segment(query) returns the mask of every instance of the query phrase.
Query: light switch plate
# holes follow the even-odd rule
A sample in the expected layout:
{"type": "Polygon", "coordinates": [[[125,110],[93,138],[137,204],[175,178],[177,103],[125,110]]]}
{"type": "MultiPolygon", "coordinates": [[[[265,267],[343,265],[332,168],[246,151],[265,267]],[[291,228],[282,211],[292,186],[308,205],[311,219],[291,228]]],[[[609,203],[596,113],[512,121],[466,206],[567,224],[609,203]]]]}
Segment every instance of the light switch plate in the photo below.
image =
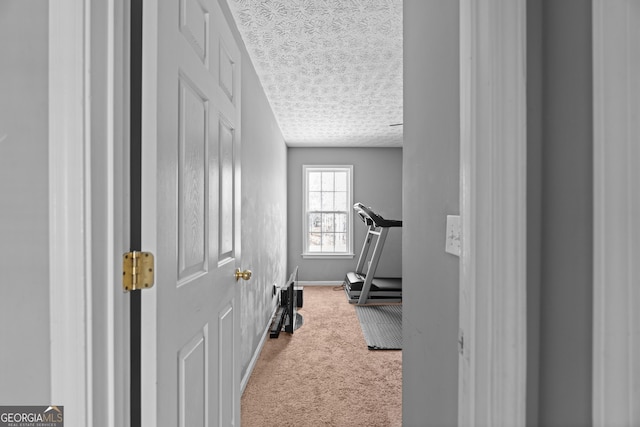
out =
{"type": "Polygon", "coordinates": [[[460,237],[461,232],[460,227],[460,215],[447,215],[446,228],[446,239],[445,252],[458,256],[460,256],[461,252],[461,241],[460,237]]]}

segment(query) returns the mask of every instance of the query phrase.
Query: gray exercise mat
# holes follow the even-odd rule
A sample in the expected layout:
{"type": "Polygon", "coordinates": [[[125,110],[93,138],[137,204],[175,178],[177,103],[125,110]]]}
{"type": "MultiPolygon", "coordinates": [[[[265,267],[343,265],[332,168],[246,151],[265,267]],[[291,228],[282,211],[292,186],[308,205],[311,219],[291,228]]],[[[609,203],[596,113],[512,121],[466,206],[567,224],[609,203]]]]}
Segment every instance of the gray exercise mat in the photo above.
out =
{"type": "Polygon", "coordinates": [[[355,306],[356,311],[364,337],[370,350],[402,350],[402,305],[397,305],[383,305],[355,306]]]}

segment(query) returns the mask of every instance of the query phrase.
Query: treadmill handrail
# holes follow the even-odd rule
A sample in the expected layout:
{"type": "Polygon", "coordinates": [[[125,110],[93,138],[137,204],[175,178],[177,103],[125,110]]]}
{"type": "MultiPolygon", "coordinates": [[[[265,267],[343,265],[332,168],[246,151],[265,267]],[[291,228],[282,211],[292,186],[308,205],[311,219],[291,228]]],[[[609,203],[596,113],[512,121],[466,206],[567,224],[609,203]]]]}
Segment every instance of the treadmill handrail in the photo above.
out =
{"type": "Polygon", "coordinates": [[[354,204],[354,209],[365,223],[368,225],[371,225],[371,221],[376,227],[383,227],[387,228],[392,227],[402,227],[402,220],[394,220],[386,219],[372,211],[371,208],[365,206],[359,202],[354,204]]]}
{"type": "Polygon", "coordinates": [[[373,220],[365,211],[360,208],[361,204],[357,202],[354,206],[354,209],[361,219],[367,226],[371,226],[373,224],[373,220]]]}

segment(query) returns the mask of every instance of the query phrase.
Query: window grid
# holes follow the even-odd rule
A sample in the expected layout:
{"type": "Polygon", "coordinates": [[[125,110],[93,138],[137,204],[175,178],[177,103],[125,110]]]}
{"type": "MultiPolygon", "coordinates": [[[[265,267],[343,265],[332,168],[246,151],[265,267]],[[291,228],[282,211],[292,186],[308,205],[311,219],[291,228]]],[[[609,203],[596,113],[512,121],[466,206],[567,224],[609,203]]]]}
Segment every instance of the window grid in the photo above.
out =
{"type": "Polygon", "coordinates": [[[332,167],[305,167],[305,231],[305,253],[311,255],[351,255],[351,199],[350,195],[351,179],[351,166],[345,167],[330,166],[332,167]]]}

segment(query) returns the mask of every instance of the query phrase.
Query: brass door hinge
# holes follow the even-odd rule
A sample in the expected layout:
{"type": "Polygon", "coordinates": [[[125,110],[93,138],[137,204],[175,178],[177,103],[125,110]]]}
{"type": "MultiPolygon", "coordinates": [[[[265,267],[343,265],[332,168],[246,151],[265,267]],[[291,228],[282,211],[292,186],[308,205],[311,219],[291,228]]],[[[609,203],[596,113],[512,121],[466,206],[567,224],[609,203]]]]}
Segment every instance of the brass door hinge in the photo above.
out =
{"type": "Polygon", "coordinates": [[[123,288],[124,292],[128,292],[134,290],[146,289],[152,287],[154,283],[154,257],[152,253],[134,251],[123,254],[123,288]]]}

